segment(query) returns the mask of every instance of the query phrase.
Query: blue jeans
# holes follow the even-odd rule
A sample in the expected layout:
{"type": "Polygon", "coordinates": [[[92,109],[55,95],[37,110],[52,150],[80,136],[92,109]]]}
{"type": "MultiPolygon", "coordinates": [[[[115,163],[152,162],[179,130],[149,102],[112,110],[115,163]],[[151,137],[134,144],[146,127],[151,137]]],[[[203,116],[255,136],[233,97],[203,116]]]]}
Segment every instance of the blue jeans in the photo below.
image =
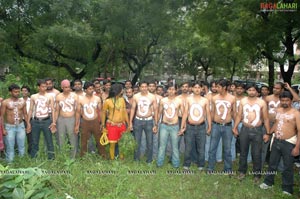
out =
{"type": "MultiPolygon", "coordinates": [[[[206,135],[206,139],[205,152],[205,161],[208,161],[209,157],[209,153],[210,145],[211,136],[210,135],[206,135]]],[[[220,141],[218,145],[216,156],[216,158],[217,162],[221,162],[222,160],[222,139],[220,139],[220,141]]]]}
{"type": "Polygon", "coordinates": [[[162,123],[161,125],[160,123],[159,146],[157,162],[157,166],[159,166],[159,167],[163,165],[165,156],[166,148],[168,143],[168,139],[170,136],[172,148],[172,161],[173,167],[178,168],[180,165],[179,152],[178,143],[179,137],[177,134],[179,131],[179,126],[177,125],[167,125],[162,123]]]}
{"type": "Polygon", "coordinates": [[[209,155],[208,168],[209,171],[213,171],[216,163],[216,154],[218,145],[221,137],[222,137],[224,152],[224,171],[229,172],[233,171],[232,170],[232,164],[231,145],[233,135],[232,131],[232,127],[231,125],[225,126],[213,123],[212,126],[211,140],[210,147],[209,155]]]}
{"type": "Polygon", "coordinates": [[[183,166],[188,167],[190,167],[192,160],[192,143],[194,142],[196,147],[197,155],[197,163],[198,167],[204,167],[205,163],[205,153],[206,133],[206,126],[205,124],[199,125],[193,125],[187,124],[187,128],[185,133],[184,135],[185,143],[185,147],[184,162],[183,166]]]}
{"type": "Polygon", "coordinates": [[[39,151],[39,145],[40,135],[41,131],[43,131],[44,139],[46,143],[47,151],[48,159],[54,159],[54,149],[52,137],[52,134],[49,128],[51,122],[50,118],[46,120],[41,120],[41,121],[33,119],[31,122],[32,130],[32,142],[33,140],[32,146],[31,157],[34,158],[37,156],[37,152],[39,151]]]}
{"type": "Polygon", "coordinates": [[[7,134],[8,135],[4,136],[6,147],[6,161],[8,162],[12,162],[14,158],[14,154],[15,150],[14,148],[15,144],[15,140],[17,142],[18,150],[18,152],[20,156],[24,156],[25,150],[25,137],[26,139],[25,127],[24,122],[21,123],[16,125],[8,124],[6,122],[5,127],[6,132],[7,130],[7,134]]]}
{"type": "Polygon", "coordinates": [[[141,146],[141,140],[143,131],[144,131],[146,136],[147,150],[147,163],[148,163],[152,162],[153,148],[153,130],[152,132],[153,126],[153,120],[140,120],[136,118],[135,117],[134,122],[133,129],[134,135],[137,145],[137,147],[134,153],[134,160],[136,161],[140,160],[141,146]]]}

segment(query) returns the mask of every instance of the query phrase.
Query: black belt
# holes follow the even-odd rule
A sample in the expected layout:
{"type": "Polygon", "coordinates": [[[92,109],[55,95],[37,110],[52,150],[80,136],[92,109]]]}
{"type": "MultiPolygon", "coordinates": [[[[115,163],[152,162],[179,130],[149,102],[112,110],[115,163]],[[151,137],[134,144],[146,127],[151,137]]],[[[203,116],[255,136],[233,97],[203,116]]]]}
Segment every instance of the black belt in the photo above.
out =
{"type": "Polygon", "coordinates": [[[232,126],[232,122],[224,123],[220,123],[213,121],[214,124],[221,126],[232,126]]]}
{"type": "Polygon", "coordinates": [[[38,121],[42,121],[50,119],[50,116],[49,116],[45,118],[40,118],[34,117],[33,119],[38,121]]]}
{"type": "Polygon", "coordinates": [[[171,123],[160,122],[163,124],[169,126],[174,126],[178,125],[178,121],[177,123],[169,124],[171,123]]]}
{"type": "Polygon", "coordinates": [[[192,124],[188,121],[187,123],[191,126],[201,126],[205,124],[205,122],[203,122],[199,124],[192,124]]]}

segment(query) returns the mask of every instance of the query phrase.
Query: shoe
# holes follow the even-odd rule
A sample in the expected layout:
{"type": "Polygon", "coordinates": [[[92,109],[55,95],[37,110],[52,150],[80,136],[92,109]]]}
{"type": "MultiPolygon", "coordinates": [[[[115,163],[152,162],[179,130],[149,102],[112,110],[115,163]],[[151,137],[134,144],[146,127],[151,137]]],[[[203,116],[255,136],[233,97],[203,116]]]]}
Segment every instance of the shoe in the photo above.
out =
{"type": "Polygon", "coordinates": [[[290,196],[292,196],[292,194],[286,191],[281,192],[285,195],[290,196]]]}
{"type": "Polygon", "coordinates": [[[204,169],[204,167],[198,167],[199,172],[200,171],[203,171],[204,169]]]}
{"type": "Polygon", "coordinates": [[[264,183],[263,183],[258,186],[262,189],[266,189],[264,190],[269,189],[273,187],[264,183]]]}
{"type": "Polygon", "coordinates": [[[183,170],[189,170],[189,167],[185,166],[184,165],[183,170]]]}
{"type": "Polygon", "coordinates": [[[240,173],[238,177],[238,178],[241,182],[245,177],[245,174],[244,173],[240,173]]]}
{"type": "Polygon", "coordinates": [[[300,163],[298,162],[296,162],[294,163],[297,168],[300,168],[300,163]]]}

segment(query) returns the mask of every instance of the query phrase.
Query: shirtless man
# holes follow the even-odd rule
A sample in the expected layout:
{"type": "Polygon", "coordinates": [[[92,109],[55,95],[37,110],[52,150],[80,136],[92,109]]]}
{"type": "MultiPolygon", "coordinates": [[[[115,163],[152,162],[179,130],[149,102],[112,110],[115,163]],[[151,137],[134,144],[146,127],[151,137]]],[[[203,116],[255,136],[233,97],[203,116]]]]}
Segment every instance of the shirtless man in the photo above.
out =
{"type": "MultiPolygon", "coordinates": [[[[126,111],[126,107],[125,100],[122,95],[123,88],[121,84],[114,84],[111,88],[111,92],[107,99],[105,101],[103,105],[102,115],[101,120],[108,132],[108,138],[110,145],[110,159],[113,160],[115,159],[115,151],[116,143],[121,139],[122,135],[126,130],[126,125],[128,126],[129,121],[127,112],[126,111]]],[[[120,156],[121,160],[123,158],[121,154],[120,156]]]]}
{"type": "Polygon", "coordinates": [[[26,102],[22,99],[19,99],[20,87],[15,84],[11,84],[8,89],[10,93],[11,97],[6,99],[2,102],[1,110],[2,124],[3,133],[6,145],[6,161],[10,163],[14,160],[14,151],[15,141],[17,141],[19,156],[24,156],[25,150],[25,139],[26,135],[25,130],[25,125],[23,119],[27,120],[26,102]]]}
{"type": "MultiPolygon", "coordinates": [[[[209,101],[210,105],[210,109],[211,111],[211,107],[212,99],[213,97],[218,94],[217,91],[217,87],[216,82],[218,81],[213,80],[210,84],[210,92],[205,96],[209,101]]],[[[208,161],[209,157],[209,151],[210,147],[211,137],[210,135],[206,135],[206,139],[205,154],[205,161],[208,161]]],[[[217,149],[216,156],[216,161],[218,162],[222,162],[222,139],[220,139],[217,149]]]]}
{"type": "Polygon", "coordinates": [[[155,95],[148,92],[148,83],[144,81],[140,83],[140,92],[133,96],[133,101],[130,116],[129,124],[129,129],[133,130],[134,132],[135,139],[137,143],[137,147],[134,154],[134,160],[138,162],[140,158],[141,146],[141,142],[142,132],[144,131],[146,135],[147,149],[147,163],[151,163],[153,158],[153,134],[157,134],[157,127],[158,123],[157,114],[157,103],[155,95]]]}
{"type": "Polygon", "coordinates": [[[95,90],[94,95],[95,95],[101,98],[102,96],[102,87],[99,81],[95,82],[94,81],[95,90]]]}
{"type": "Polygon", "coordinates": [[[197,162],[198,170],[201,171],[203,170],[205,163],[205,152],[206,134],[210,134],[211,128],[211,117],[209,105],[209,100],[201,96],[201,92],[203,85],[201,82],[195,81],[192,86],[193,88],[193,95],[188,96],[187,98],[182,119],[181,132],[182,134],[186,130],[184,134],[185,138],[185,148],[184,161],[183,168],[187,170],[191,164],[191,159],[192,143],[194,143],[197,148],[198,155],[197,162]],[[205,121],[207,118],[207,130],[205,121]]]}
{"type": "Polygon", "coordinates": [[[269,94],[269,87],[264,85],[261,87],[261,99],[265,100],[265,99],[269,94]]]}
{"type": "MultiPolygon", "coordinates": [[[[245,98],[244,94],[245,92],[245,85],[242,83],[235,83],[235,89],[236,105],[236,110],[238,113],[240,102],[243,98],[245,98]]],[[[238,138],[239,140],[239,137],[237,137],[233,136],[231,146],[232,161],[235,161],[236,159],[236,144],[238,138]]],[[[239,123],[237,129],[238,127],[238,131],[240,131],[242,127],[242,123],[239,123]]],[[[240,146],[238,150],[239,152],[240,150],[240,146]]]]}
{"type": "Polygon", "coordinates": [[[53,121],[57,124],[58,141],[59,148],[62,148],[65,143],[65,137],[68,136],[71,146],[70,158],[75,158],[77,150],[78,142],[78,131],[74,132],[75,124],[75,118],[76,108],[78,101],[78,97],[75,93],[71,92],[70,84],[69,80],[64,79],[61,83],[61,88],[63,92],[57,95],[56,98],[56,102],[57,104],[55,108],[55,117],[53,121]]]}
{"type": "MultiPolygon", "coordinates": [[[[280,106],[280,101],[279,96],[284,90],[284,84],[280,82],[276,82],[273,88],[273,94],[266,97],[265,96],[265,100],[268,106],[268,109],[270,125],[272,127],[274,123],[276,114],[275,109],[280,106]]],[[[262,155],[262,166],[263,168],[267,155],[267,154],[269,151],[270,139],[268,142],[264,143],[263,142],[262,155]]]]}
{"type": "Polygon", "coordinates": [[[275,138],[273,143],[271,147],[271,151],[269,163],[268,171],[263,183],[260,186],[261,189],[266,189],[271,188],[274,183],[274,179],[281,156],[284,163],[284,168],[282,174],[282,186],[283,194],[291,195],[293,192],[294,177],[293,168],[294,156],[299,156],[300,140],[300,113],[295,109],[291,107],[292,102],[293,98],[291,93],[289,91],[285,91],[280,94],[280,108],[275,110],[275,123],[271,129],[270,133],[274,133],[275,138]]]}
{"type": "Polygon", "coordinates": [[[261,176],[260,174],[262,169],[261,161],[262,151],[262,146],[263,140],[267,141],[269,137],[268,135],[263,135],[262,125],[265,125],[266,133],[270,131],[269,121],[267,107],[265,101],[257,97],[258,89],[255,84],[251,84],[247,86],[247,91],[248,97],[243,98],[240,102],[237,115],[234,124],[233,131],[235,136],[239,135],[240,141],[240,151],[239,171],[240,173],[239,178],[240,180],[244,179],[247,171],[247,158],[250,144],[251,146],[251,152],[253,159],[253,165],[254,179],[257,183],[261,176]],[[238,126],[241,120],[243,124],[240,131],[238,131],[238,126]]]}
{"type": "Polygon", "coordinates": [[[104,158],[106,158],[106,155],[104,146],[100,145],[99,141],[102,134],[100,125],[98,117],[100,117],[100,111],[102,106],[101,99],[93,94],[94,90],[94,84],[91,82],[86,82],[84,85],[84,89],[86,94],[85,96],[79,99],[76,110],[76,121],[75,132],[79,132],[80,119],[82,116],[81,126],[82,124],[81,145],[81,149],[80,156],[83,156],[87,151],[87,145],[88,141],[91,136],[91,134],[93,134],[95,139],[99,154],[104,158]]]}
{"type": "Polygon", "coordinates": [[[224,172],[228,173],[232,173],[232,165],[231,144],[233,135],[232,130],[232,122],[234,115],[236,111],[236,104],[235,97],[227,92],[227,89],[230,84],[229,80],[222,79],[217,82],[217,88],[218,94],[212,98],[212,108],[211,112],[212,116],[212,125],[211,142],[209,154],[208,169],[208,173],[213,172],[215,166],[216,160],[216,153],[220,138],[222,137],[223,146],[224,150],[224,172]]]}
{"type": "MultiPolygon", "coordinates": [[[[28,86],[24,85],[21,88],[22,97],[20,98],[23,99],[25,101],[26,105],[27,114],[28,114],[30,106],[30,88],[28,86]]],[[[32,148],[32,136],[31,132],[27,132],[26,134],[27,140],[27,147],[28,145],[27,150],[29,155],[30,155],[32,148]]],[[[24,117],[23,119],[25,123],[25,128],[27,128],[27,122],[24,117]]]]}
{"type": "MultiPolygon", "coordinates": [[[[31,130],[32,136],[32,142],[33,140],[32,146],[31,157],[34,158],[36,157],[39,150],[39,144],[40,134],[43,130],[44,140],[46,145],[47,151],[48,159],[54,159],[54,148],[52,138],[52,133],[55,133],[56,129],[56,124],[51,122],[49,110],[54,110],[54,101],[53,97],[46,92],[47,87],[45,80],[38,80],[37,84],[39,92],[31,96],[30,108],[29,108],[27,124],[28,124],[27,133],[31,130]],[[33,119],[30,122],[33,115],[33,119]]],[[[54,111],[51,112],[52,118],[54,118],[54,111]]]]}
{"type": "MultiPolygon", "coordinates": [[[[160,101],[163,97],[159,95],[156,94],[156,85],[155,81],[150,81],[148,85],[148,89],[151,94],[155,95],[156,100],[157,104],[157,108],[159,105],[160,101]]],[[[159,132],[153,135],[153,159],[157,159],[158,153],[158,142],[159,132]]],[[[143,135],[142,138],[144,140],[146,140],[146,139],[143,135]]],[[[161,118],[158,118],[158,119],[160,123],[161,118]]],[[[145,146],[146,144],[146,142],[144,142],[145,146]]],[[[143,147],[141,148],[145,148],[147,147],[143,147]]],[[[142,142],[143,145],[143,141],[142,142]]]]}
{"type": "Polygon", "coordinates": [[[179,111],[183,105],[182,100],[176,96],[177,85],[170,83],[167,90],[168,94],[168,97],[162,99],[159,105],[158,117],[163,119],[160,124],[159,141],[159,148],[158,153],[157,166],[160,167],[163,165],[164,161],[166,148],[168,143],[168,139],[170,136],[172,148],[172,164],[174,168],[178,168],[180,165],[179,150],[178,145],[179,135],[179,111]]]}

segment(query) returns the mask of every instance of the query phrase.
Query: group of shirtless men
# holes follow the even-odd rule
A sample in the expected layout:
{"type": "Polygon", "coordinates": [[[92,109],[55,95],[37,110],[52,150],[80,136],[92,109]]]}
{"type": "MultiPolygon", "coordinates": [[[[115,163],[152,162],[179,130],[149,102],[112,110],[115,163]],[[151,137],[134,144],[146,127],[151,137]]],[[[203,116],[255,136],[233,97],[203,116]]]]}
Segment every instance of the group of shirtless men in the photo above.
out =
{"type": "MultiPolygon", "coordinates": [[[[92,133],[97,141],[97,147],[100,155],[105,158],[106,154],[104,146],[99,144],[99,140],[102,134],[102,129],[109,125],[115,127],[113,132],[120,127],[125,132],[124,123],[132,131],[137,144],[134,154],[134,160],[139,162],[141,154],[143,133],[146,138],[146,162],[151,164],[155,150],[155,142],[157,142],[157,167],[163,167],[167,145],[170,138],[172,149],[171,160],[173,167],[178,168],[180,164],[179,149],[179,143],[182,137],[185,145],[183,169],[188,170],[193,161],[192,154],[194,149],[197,155],[196,162],[199,171],[203,170],[205,165],[205,153],[206,137],[210,136],[210,142],[207,174],[215,173],[216,157],[217,150],[221,137],[223,142],[224,166],[224,174],[233,174],[232,165],[232,141],[239,136],[240,146],[239,171],[238,178],[241,180],[245,178],[247,170],[247,157],[251,146],[254,180],[257,184],[261,178],[266,150],[271,149],[268,170],[265,174],[265,179],[259,188],[266,189],[272,187],[279,162],[283,159],[282,188],[284,194],[293,194],[293,165],[294,157],[299,155],[300,140],[298,135],[300,131],[300,112],[292,107],[293,101],[300,100],[298,96],[287,83],[274,83],[273,94],[267,95],[262,92],[261,97],[255,84],[244,85],[240,84],[235,85],[235,91],[231,90],[229,81],[224,79],[212,82],[210,92],[205,92],[205,86],[201,81],[196,81],[190,84],[186,82],[181,85],[181,94],[177,95],[177,85],[169,83],[166,88],[166,96],[161,96],[155,92],[156,83],[139,82],[139,92],[133,92],[131,81],[126,81],[124,99],[121,92],[116,95],[127,101],[127,106],[123,105],[123,101],[118,102],[117,97],[108,105],[114,108],[102,110],[103,105],[108,99],[111,85],[110,81],[104,81],[102,86],[99,82],[86,82],[82,88],[82,83],[79,79],[74,81],[73,92],[69,81],[64,79],[61,83],[62,93],[53,88],[53,83],[51,79],[39,80],[37,86],[39,92],[28,97],[28,87],[20,87],[14,84],[9,87],[11,97],[2,101],[1,110],[1,115],[6,148],[6,158],[8,162],[13,161],[15,140],[17,141],[19,154],[24,156],[25,146],[25,125],[27,134],[31,134],[29,141],[30,157],[35,158],[39,149],[39,142],[40,132],[43,132],[47,149],[48,159],[54,159],[54,148],[51,135],[56,132],[55,136],[59,147],[64,147],[66,134],[71,145],[71,157],[75,158],[78,147],[78,134],[81,130],[80,156],[82,156],[87,152],[89,139],[92,133]],[[21,90],[24,98],[19,98],[20,90],[21,90]],[[121,109],[125,111],[114,112],[121,109]]],[[[120,137],[109,141],[115,144],[120,137]]]]}

